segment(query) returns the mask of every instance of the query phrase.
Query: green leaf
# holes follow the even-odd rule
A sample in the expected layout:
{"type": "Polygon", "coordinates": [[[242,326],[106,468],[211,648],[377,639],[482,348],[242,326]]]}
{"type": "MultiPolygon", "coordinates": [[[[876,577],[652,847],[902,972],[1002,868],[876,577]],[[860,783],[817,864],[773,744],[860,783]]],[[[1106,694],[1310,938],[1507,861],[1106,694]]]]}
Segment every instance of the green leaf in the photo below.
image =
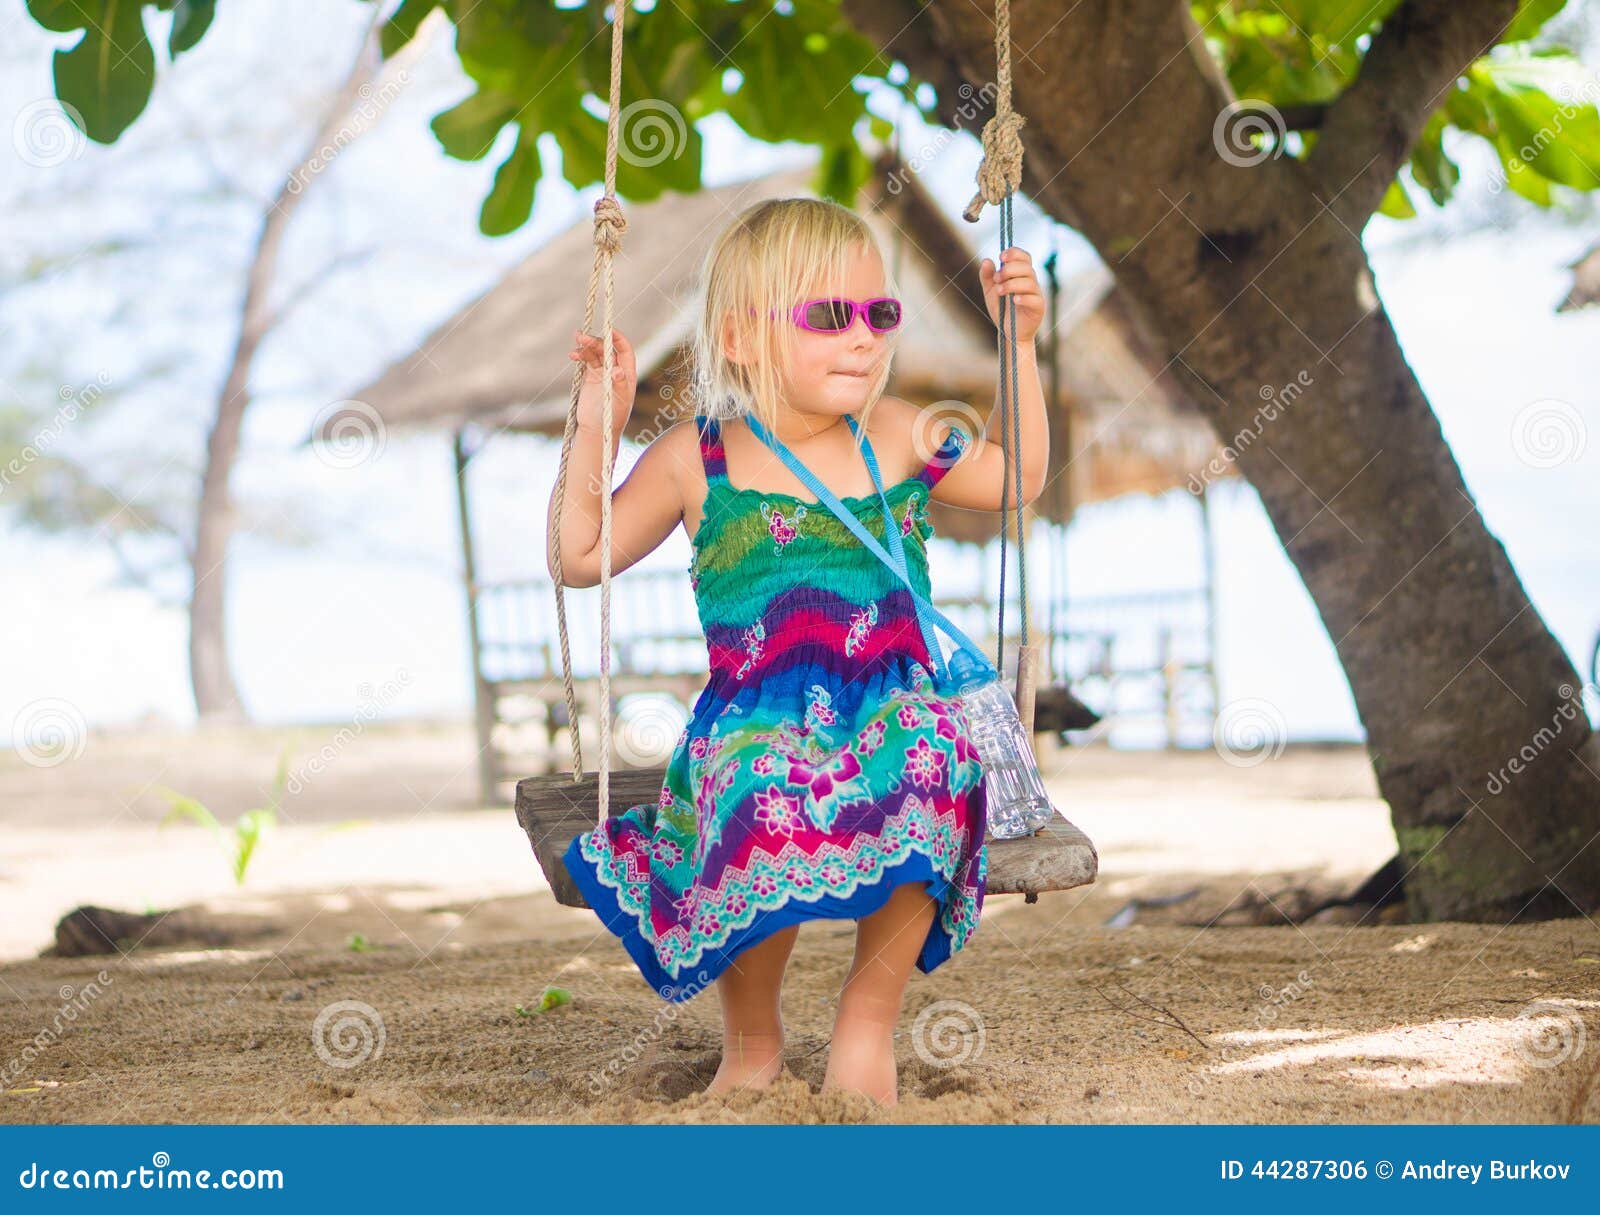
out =
{"type": "MultiPolygon", "coordinates": [[[[411,41],[415,36],[421,24],[440,4],[440,0],[402,0],[401,5],[384,24],[380,33],[380,46],[383,57],[388,58],[411,41]]],[[[381,4],[387,0],[378,0],[381,4]]]]}
{"type": "Polygon", "coordinates": [[[71,33],[85,28],[87,21],[84,0],[27,0],[27,7],[31,16],[44,29],[59,33],[71,33]]]}
{"type": "Polygon", "coordinates": [[[164,787],[158,787],[156,791],[169,800],[169,810],[158,825],[158,829],[166,827],[172,823],[187,820],[208,828],[220,835],[222,829],[220,823],[204,804],[193,798],[164,787]]]}
{"type": "Polygon", "coordinates": [[[834,146],[852,138],[852,128],[865,111],[863,97],[851,86],[859,75],[880,75],[888,70],[889,61],[873,46],[842,21],[836,5],[818,0],[795,0],[790,14],[780,14],[766,6],[748,6],[741,38],[729,54],[729,61],[743,76],[742,84],[727,104],[727,111],[750,135],[769,141],[798,140],[834,146]]]}
{"type": "Polygon", "coordinates": [[[1279,5],[1300,31],[1313,32],[1332,46],[1350,47],[1363,35],[1371,33],[1399,6],[1399,0],[1284,0],[1279,5]]]}
{"type": "Polygon", "coordinates": [[[853,208],[858,201],[860,190],[871,175],[871,162],[854,140],[824,148],[814,187],[821,196],[853,208]]]}
{"type": "Polygon", "coordinates": [[[250,861],[261,841],[275,823],[275,815],[271,810],[259,809],[248,811],[241,815],[235,825],[236,850],[233,869],[236,883],[242,884],[250,861]]]}
{"type": "Polygon", "coordinates": [[[1404,219],[1415,217],[1416,211],[1398,176],[1390,184],[1378,209],[1379,213],[1391,218],[1404,219]]]}
{"type": "Polygon", "coordinates": [[[44,28],[60,33],[83,29],[83,37],[72,47],[54,52],[53,63],[56,96],[72,109],[68,110],[89,137],[100,143],[111,143],[143,112],[152,91],[155,71],[154,53],[146,35],[139,0],[29,0],[29,11],[44,28]]]}
{"type": "Polygon", "coordinates": [[[574,57],[582,44],[575,36],[584,18],[582,10],[558,10],[545,0],[485,0],[455,6],[456,50],[464,70],[480,84],[511,95],[532,95],[571,80],[574,57]]]}
{"type": "Polygon", "coordinates": [[[1448,123],[1444,110],[1436,110],[1429,118],[1411,158],[1412,173],[1418,184],[1428,191],[1435,204],[1443,206],[1451,195],[1460,178],[1459,168],[1443,149],[1443,133],[1448,123]]]}
{"type": "Polygon", "coordinates": [[[212,23],[215,10],[215,0],[176,0],[173,10],[174,15],[168,43],[169,55],[174,58],[196,46],[212,23]]]}
{"type": "Polygon", "coordinates": [[[481,89],[450,109],[440,113],[431,120],[430,127],[447,155],[459,160],[472,161],[480,159],[488,153],[502,127],[516,114],[514,98],[481,89]]]}
{"type": "Polygon", "coordinates": [[[1566,0],[1522,0],[1517,14],[1501,39],[1506,44],[1532,39],[1548,20],[1565,7],[1566,0]]]}
{"type": "MultiPolygon", "coordinates": [[[[619,138],[617,193],[626,198],[645,201],[659,197],[667,188],[687,193],[699,187],[703,149],[701,136],[682,114],[644,98],[631,113],[625,108],[619,138]]],[[[603,181],[606,122],[580,109],[554,134],[562,151],[563,175],[570,184],[580,187],[603,181]]]]}
{"type": "Polygon", "coordinates": [[[498,236],[512,232],[528,219],[541,171],[541,157],[536,143],[538,132],[524,126],[519,128],[519,136],[509,155],[496,171],[493,186],[480,211],[479,226],[484,235],[498,236]]]}
{"type": "Polygon", "coordinates": [[[1532,168],[1521,157],[1517,148],[1506,135],[1502,134],[1495,137],[1492,141],[1501,160],[1507,182],[1515,192],[1542,207],[1548,207],[1551,203],[1550,184],[1548,180],[1532,168]]]}
{"type": "Polygon", "coordinates": [[[1549,54],[1508,54],[1479,62],[1468,74],[1482,99],[1508,171],[1517,160],[1550,181],[1581,190],[1600,188],[1600,115],[1594,104],[1579,100],[1589,95],[1582,84],[1581,66],[1570,56],[1560,52],[1549,54]],[[1548,86],[1572,99],[1559,102],[1545,91],[1548,86]]]}

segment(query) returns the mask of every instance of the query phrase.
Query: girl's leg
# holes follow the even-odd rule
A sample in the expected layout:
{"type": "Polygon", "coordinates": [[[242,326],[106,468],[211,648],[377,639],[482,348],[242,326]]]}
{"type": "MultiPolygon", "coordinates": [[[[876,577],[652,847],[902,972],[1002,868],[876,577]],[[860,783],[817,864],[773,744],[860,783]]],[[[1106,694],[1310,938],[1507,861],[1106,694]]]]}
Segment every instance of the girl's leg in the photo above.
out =
{"type": "Polygon", "coordinates": [[[781,985],[787,962],[799,931],[798,923],[778,931],[757,944],[741,952],[716,981],[723,1018],[723,1051],[719,1068],[707,1091],[721,1092],[744,1087],[765,1087],[782,1071],[784,1035],[780,1011],[781,985]]]}
{"type": "Polygon", "coordinates": [[[883,907],[858,921],[856,954],[842,990],[822,1090],[839,1089],[865,1092],[884,1105],[897,1104],[897,1079],[892,1040],[907,983],[932,922],[938,904],[920,880],[900,884],[883,907]]]}

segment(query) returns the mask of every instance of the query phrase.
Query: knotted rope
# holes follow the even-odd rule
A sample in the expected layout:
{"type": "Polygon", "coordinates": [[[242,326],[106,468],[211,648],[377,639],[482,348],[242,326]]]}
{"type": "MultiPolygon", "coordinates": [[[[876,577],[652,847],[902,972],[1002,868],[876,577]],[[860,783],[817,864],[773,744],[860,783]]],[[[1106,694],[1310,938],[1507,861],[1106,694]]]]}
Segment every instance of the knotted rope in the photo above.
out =
{"type": "MultiPolygon", "coordinates": [[[[618,154],[622,55],[626,0],[616,0],[612,26],[607,137],[604,172],[604,195],[594,204],[594,258],[588,283],[584,324],[584,332],[593,332],[597,298],[603,298],[603,384],[600,557],[601,573],[599,712],[601,751],[598,769],[598,823],[603,826],[608,817],[611,744],[610,641],[610,598],[612,537],[613,416],[615,400],[614,301],[613,258],[620,250],[627,223],[615,191],[618,154]]],[[[581,782],[584,774],[577,701],[571,666],[569,635],[565,609],[563,565],[560,550],[560,532],[572,443],[577,428],[579,400],[586,366],[579,361],[574,369],[554,497],[550,538],[564,694],[572,740],[573,782],[581,782]]]]}
{"type": "Polygon", "coordinates": [[[1026,120],[1012,109],[1012,84],[1009,0],[996,0],[995,35],[997,70],[997,94],[995,114],[986,122],[981,134],[983,154],[976,176],[979,189],[962,213],[968,222],[977,222],[984,204],[1000,205],[1002,201],[1021,187],[1022,177],[1023,145],[1019,131],[1026,120]]]}
{"type": "MultiPolygon", "coordinates": [[[[997,406],[1000,413],[1000,433],[1006,448],[1000,544],[996,669],[1004,670],[1007,538],[1015,516],[1020,610],[1020,636],[1016,688],[1019,716],[1031,734],[1034,708],[1035,655],[1029,641],[1028,601],[1023,510],[1020,501],[1022,481],[1015,299],[1008,294],[1001,299],[999,324],[1001,360],[997,406]]],[[[983,156],[975,176],[979,189],[962,214],[970,222],[977,222],[985,202],[997,206],[1000,212],[1000,245],[1002,253],[1014,243],[1013,195],[1022,185],[1023,144],[1019,132],[1025,120],[1013,110],[1009,0],[995,0],[995,36],[997,83],[996,110],[982,130],[983,156]]]]}

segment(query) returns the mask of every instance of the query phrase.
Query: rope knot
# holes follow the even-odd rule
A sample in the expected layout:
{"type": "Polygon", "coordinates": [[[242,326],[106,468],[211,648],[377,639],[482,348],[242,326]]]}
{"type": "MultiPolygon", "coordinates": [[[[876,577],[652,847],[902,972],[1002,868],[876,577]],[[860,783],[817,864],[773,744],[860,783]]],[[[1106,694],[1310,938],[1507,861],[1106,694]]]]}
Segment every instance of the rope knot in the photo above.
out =
{"type": "Polygon", "coordinates": [[[984,203],[999,205],[1005,197],[1021,188],[1023,148],[1020,132],[1025,120],[1021,115],[1009,109],[1003,109],[986,122],[981,135],[983,154],[976,176],[979,189],[962,213],[968,222],[977,222],[984,203]]]}
{"type": "Polygon", "coordinates": [[[598,199],[594,206],[595,219],[594,244],[608,254],[618,253],[622,246],[622,237],[627,228],[627,220],[618,200],[613,195],[605,195],[598,199]]]}

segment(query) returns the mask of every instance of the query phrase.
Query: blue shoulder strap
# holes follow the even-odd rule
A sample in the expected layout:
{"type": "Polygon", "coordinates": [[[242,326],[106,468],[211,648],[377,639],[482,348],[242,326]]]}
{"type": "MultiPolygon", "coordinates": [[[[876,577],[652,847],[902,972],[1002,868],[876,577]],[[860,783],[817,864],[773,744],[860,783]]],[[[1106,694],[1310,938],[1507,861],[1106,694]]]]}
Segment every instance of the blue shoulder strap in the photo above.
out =
{"type": "MultiPolygon", "coordinates": [[[[918,592],[910,580],[900,535],[888,503],[870,441],[862,434],[863,453],[883,509],[886,533],[893,551],[892,557],[853,513],[796,458],[782,442],[769,434],[757,418],[751,413],[746,420],[752,431],[789,466],[807,486],[857,537],[861,542],[901,578],[912,598],[929,653],[942,682],[949,683],[949,672],[929,617],[962,649],[966,650],[981,667],[993,672],[993,665],[976,645],[940,611],[918,592]]],[[[854,418],[846,413],[846,419],[854,432],[858,429],[854,418]]]]}

